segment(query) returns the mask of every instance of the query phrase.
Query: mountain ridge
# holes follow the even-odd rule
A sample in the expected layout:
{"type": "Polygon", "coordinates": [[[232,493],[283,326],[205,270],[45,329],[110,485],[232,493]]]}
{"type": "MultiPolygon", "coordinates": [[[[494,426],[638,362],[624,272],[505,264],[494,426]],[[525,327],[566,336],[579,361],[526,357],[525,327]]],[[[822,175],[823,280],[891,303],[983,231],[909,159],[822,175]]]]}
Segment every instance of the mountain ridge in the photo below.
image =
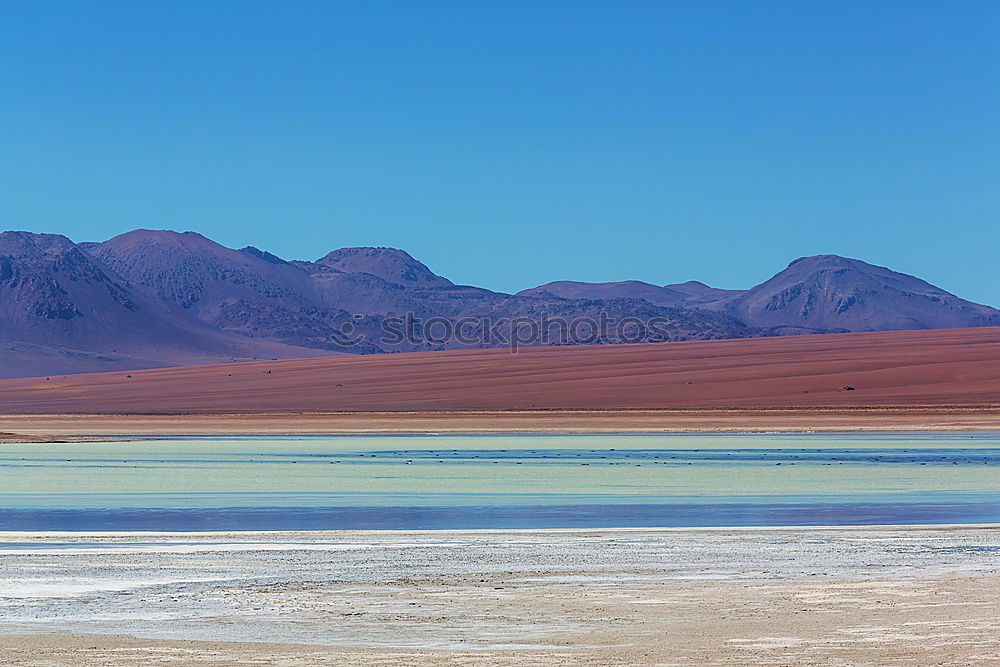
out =
{"type": "Polygon", "coordinates": [[[453,283],[404,251],[383,246],[333,249],[315,261],[287,260],[257,247],[228,248],[196,232],[136,229],[103,242],[75,243],[62,235],[0,232],[0,377],[91,371],[223,361],[524,345],[558,345],[747,338],[798,334],[1000,325],[1000,310],[967,301],[920,279],[858,260],[828,254],[799,258],[765,282],[745,290],[722,290],[697,281],[659,285],[633,280],[599,283],[559,281],[509,294],[453,283]],[[387,343],[387,322],[396,327],[399,340],[387,343]],[[580,336],[580,323],[594,330],[580,336]],[[541,328],[547,321],[555,333],[541,328]]]}
{"type": "Polygon", "coordinates": [[[731,314],[757,326],[790,326],[789,313],[796,313],[797,325],[818,330],[873,331],[951,328],[1000,324],[1000,310],[964,300],[919,278],[859,260],[828,254],[798,258],[770,279],[741,294],[716,303],[714,308],[731,314]]]}

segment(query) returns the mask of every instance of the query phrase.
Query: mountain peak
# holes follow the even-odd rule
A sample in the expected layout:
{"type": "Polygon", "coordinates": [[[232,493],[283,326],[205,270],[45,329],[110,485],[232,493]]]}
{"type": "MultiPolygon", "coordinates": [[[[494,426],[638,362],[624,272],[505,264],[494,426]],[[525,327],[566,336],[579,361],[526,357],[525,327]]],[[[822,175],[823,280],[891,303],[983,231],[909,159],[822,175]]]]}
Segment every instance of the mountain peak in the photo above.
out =
{"type": "Polygon", "coordinates": [[[546,297],[551,296],[568,299],[599,299],[632,298],[644,299],[651,304],[673,306],[685,299],[685,295],[671,289],[636,280],[595,283],[564,280],[549,283],[519,292],[518,296],[546,297]]]}
{"type": "Polygon", "coordinates": [[[89,248],[90,252],[123,278],[152,292],[161,298],[187,309],[192,309],[210,320],[224,301],[237,299],[285,300],[290,303],[301,304],[305,278],[300,270],[267,253],[254,249],[235,250],[224,246],[197,233],[139,229],[118,236],[89,248]]]}
{"type": "Polygon", "coordinates": [[[65,236],[53,234],[42,234],[24,231],[8,231],[0,233],[0,255],[17,258],[36,258],[62,254],[74,247],[74,243],[65,236]]]}
{"type": "Polygon", "coordinates": [[[405,251],[399,249],[386,247],[351,247],[334,250],[316,261],[316,264],[345,273],[365,273],[377,276],[388,282],[414,287],[427,287],[452,286],[452,282],[433,273],[427,266],[415,259],[405,251]]]}
{"type": "Polygon", "coordinates": [[[709,289],[713,289],[708,285],[700,281],[694,280],[689,280],[689,281],[667,285],[666,286],[674,289],[684,287],[684,288],[709,289]]]}
{"type": "Polygon", "coordinates": [[[712,287],[700,281],[692,280],[681,283],[668,284],[663,287],[683,295],[685,306],[696,308],[708,308],[725,300],[731,299],[741,294],[742,290],[730,290],[712,287]]]}
{"type": "Polygon", "coordinates": [[[254,246],[246,246],[239,251],[270,263],[280,265],[289,264],[285,260],[269,252],[260,249],[254,246]]]}
{"type": "Polygon", "coordinates": [[[796,267],[800,269],[817,270],[826,269],[849,268],[863,269],[867,267],[872,268],[888,270],[883,267],[876,266],[857,259],[831,254],[820,254],[818,255],[806,256],[796,259],[789,264],[787,268],[791,268],[796,267]]]}
{"type": "Polygon", "coordinates": [[[179,232],[168,230],[137,229],[117,236],[105,242],[101,245],[123,249],[154,245],[186,249],[190,251],[198,249],[216,251],[225,247],[196,232],[189,231],[179,232]]]}
{"type": "Polygon", "coordinates": [[[799,258],[773,277],[726,304],[727,310],[749,324],[764,327],[797,327],[820,331],[865,331],[940,328],[1000,324],[1000,311],[964,300],[921,279],[856,259],[827,254],[799,258]]]}

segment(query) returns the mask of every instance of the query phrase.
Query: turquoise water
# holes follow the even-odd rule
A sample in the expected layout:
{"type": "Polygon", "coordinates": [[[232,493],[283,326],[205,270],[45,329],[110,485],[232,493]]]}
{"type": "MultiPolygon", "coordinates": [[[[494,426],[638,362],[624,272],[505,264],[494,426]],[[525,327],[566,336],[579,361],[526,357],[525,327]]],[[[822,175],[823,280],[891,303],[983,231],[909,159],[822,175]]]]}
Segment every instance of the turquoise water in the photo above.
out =
{"type": "Polygon", "coordinates": [[[200,438],[60,444],[13,444],[0,446],[0,530],[192,530],[561,527],[781,525],[839,525],[885,523],[961,523],[1000,522],[1000,434],[960,433],[939,435],[722,435],[611,435],[355,436],[200,438]]]}

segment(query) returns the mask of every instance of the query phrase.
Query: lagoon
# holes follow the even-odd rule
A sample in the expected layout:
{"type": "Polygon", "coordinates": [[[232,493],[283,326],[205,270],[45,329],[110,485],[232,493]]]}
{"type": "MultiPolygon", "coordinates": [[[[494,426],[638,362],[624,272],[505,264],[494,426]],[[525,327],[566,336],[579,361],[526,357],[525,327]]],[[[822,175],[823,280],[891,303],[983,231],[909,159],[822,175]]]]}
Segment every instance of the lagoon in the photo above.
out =
{"type": "Polygon", "coordinates": [[[937,434],[392,435],[310,436],[144,439],[81,443],[7,444],[0,447],[0,530],[49,531],[140,531],[557,528],[974,523],[1000,522],[1000,433],[949,433],[937,434]]]}

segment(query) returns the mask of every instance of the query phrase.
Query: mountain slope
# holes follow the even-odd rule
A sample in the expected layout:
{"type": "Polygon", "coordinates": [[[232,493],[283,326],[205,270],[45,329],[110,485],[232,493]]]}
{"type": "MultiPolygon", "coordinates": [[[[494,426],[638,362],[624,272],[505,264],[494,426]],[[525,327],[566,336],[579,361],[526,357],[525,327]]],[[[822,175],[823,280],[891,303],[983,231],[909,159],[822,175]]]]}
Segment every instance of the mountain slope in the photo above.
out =
{"type": "Polygon", "coordinates": [[[181,345],[207,349],[218,348],[211,339],[199,342],[201,331],[197,322],[171,310],[156,300],[130,290],[110,271],[86,251],[64,237],[23,232],[0,233],[0,340],[19,341],[99,352],[161,344],[169,338],[181,345]]]}
{"type": "Polygon", "coordinates": [[[345,273],[367,273],[378,277],[388,282],[408,287],[439,287],[454,285],[451,281],[435,274],[424,264],[416,260],[406,252],[395,248],[376,247],[354,247],[335,250],[314,262],[326,268],[345,273]]]}
{"type": "Polygon", "coordinates": [[[733,298],[742,294],[745,290],[732,290],[713,288],[698,281],[691,281],[661,286],[641,281],[629,280],[625,281],[596,283],[575,281],[556,281],[518,292],[518,296],[530,296],[540,298],[555,296],[568,299],[601,299],[630,298],[643,299],[653,304],[668,306],[678,306],[690,309],[706,308],[715,303],[733,298]]]}
{"type": "Polygon", "coordinates": [[[731,290],[711,287],[699,281],[692,280],[683,283],[667,284],[664,288],[684,295],[683,306],[691,308],[703,308],[713,303],[732,298],[743,294],[746,290],[731,290]]]}
{"type": "Polygon", "coordinates": [[[75,244],[65,237],[24,232],[0,232],[0,377],[61,374],[114,369],[131,369],[278,357],[295,358],[315,353],[305,348],[288,345],[274,339],[253,341],[205,322],[189,310],[129,282],[92,253],[96,244],[75,244]]]}
{"type": "Polygon", "coordinates": [[[740,295],[710,306],[729,313],[753,326],[764,327],[791,327],[821,331],[858,331],[909,330],[1000,325],[1000,310],[964,300],[921,279],[857,260],[831,255],[820,255],[798,259],[772,278],[740,295]]]}
{"type": "Polygon", "coordinates": [[[557,281],[518,292],[517,296],[528,296],[543,297],[551,295],[569,299],[598,299],[631,298],[643,299],[653,304],[669,306],[677,305],[686,299],[687,295],[681,292],[636,280],[617,282],[592,283],[573,281],[557,281]]]}
{"type": "Polygon", "coordinates": [[[349,316],[345,312],[327,308],[318,302],[309,274],[302,269],[271,254],[252,247],[236,250],[225,247],[194,232],[177,233],[170,231],[137,230],[89,247],[89,251],[129,281],[151,295],[182,308],[212,327],[251,338],[273,339],[286,344],[332,350],[340,349],[330,339],[338,321],[349,316]]]}
{"type": "Polygon", "coordinates": [[[301,270],[276,257],[253,248],[238,250],[227,248],[196,233],[153,230],[136,230],[88,247],[88,251],[130,282],[148,289],[160,297],[210,320],[214,309],[225,300],[239,298],[281,300],[286,303],[303,303],[307,301],[308,281],[301,270]]]}

